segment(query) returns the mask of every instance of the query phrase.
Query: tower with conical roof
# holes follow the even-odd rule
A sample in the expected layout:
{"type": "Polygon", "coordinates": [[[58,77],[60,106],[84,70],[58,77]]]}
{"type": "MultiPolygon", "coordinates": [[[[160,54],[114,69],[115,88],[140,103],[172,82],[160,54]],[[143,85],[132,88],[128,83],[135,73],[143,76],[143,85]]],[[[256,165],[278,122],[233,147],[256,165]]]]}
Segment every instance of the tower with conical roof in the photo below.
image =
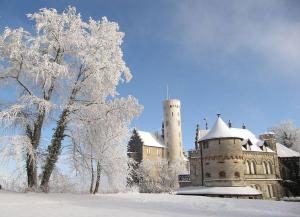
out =
{"type": "Polygon", "coordinates": [[[228,126],[222,119],[219,114],[214,125],[210,131],[205,136],[200,139],[200,146],[203,150],[203,154],[202,159],[205,166],[203,169],[204,182],[205,186],[244,186],[244,168],[242,147],[241,144],[242,138],[232,132],[228,126]]]}
{"type": "Polygon", "coordinates": [[[180,101],[176,99],[168,99],[163,102],[164,130],[164,142],[166,145],[168,150],[167,153],[168,159],[170,163],[174,163],[178,161],[182,161],[184,157],[183,154],[182,135],[181,124],[180,101]]]}

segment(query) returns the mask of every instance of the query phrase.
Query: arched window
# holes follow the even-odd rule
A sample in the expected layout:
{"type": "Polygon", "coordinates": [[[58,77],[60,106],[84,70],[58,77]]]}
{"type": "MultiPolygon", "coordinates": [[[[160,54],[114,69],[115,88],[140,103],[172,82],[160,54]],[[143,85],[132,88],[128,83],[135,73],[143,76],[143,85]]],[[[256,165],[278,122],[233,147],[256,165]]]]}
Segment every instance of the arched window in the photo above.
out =
{"type": "Polygon", "coordinates": [[[226,177],[226,173],[224,171],[220,171],[222,172],[219,172],[219,177],[221,178],[225,178],[226,177]]]}
{"type": "Polygon", "coordinates": [[[251,172],[250,167],[250,163],[247,159],[246,164],[246,174],[250,174],[250,170],[251,172]]]}
{"type": "Polygon", "coordinates": [[[257,189],[257,190],[261,191],[261,187],[259,185],[255,184],[253,184],[249,185],[253,188],[257,189]]]}
{"type": "Polygon", "coordinates": [[[256,174],[256,168],[254,160],[253,159],[250,163],[250,174],[256,174]]]}
{"type": "Polygon", "coordinates": [[[267,164],[264,160],[263,165],[263,170],[264,174],[267,174],[267,164]]]}
{"type": "Polygon", "coordinates": [[[235,172],[234,175],[235,178],[240,178],[240,173],[239,172],[235,172]]]}
{"type": "Polygon", "coordinates": [[[271,162],[269,160],[268,162],[264,161],[263,164],[264,175],[265,174],[272,174],[273,173],[272,166],[271,162]]]}
{"type": "Polygon", "coordinates": [[[211,174],[210,173],[206,173],[205,176],[206,178],[210,178],[211,176],[211,174]]]}
{"type": "Polygon", "coordinates": [[[273,173],[272,169],[272,165],[270,161],[267,163],[267,168],[268,174],[272,174],[273,173]]]}

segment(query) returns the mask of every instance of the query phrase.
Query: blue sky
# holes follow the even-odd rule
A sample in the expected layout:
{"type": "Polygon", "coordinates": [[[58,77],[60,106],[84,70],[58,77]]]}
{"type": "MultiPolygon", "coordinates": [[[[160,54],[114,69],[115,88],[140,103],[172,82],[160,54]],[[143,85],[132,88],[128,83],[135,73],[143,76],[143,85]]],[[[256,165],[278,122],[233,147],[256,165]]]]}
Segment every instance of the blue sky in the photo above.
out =
{"type": "Polygon", "coordinates": [[[65,1],[20,1],[12,0],[6,1],[0,0],[0,28],[2,32],[5,26],[16,27],[22,26],[29,31],[33,31],[33,23],[26,18],[25,14],[35,12],[42,7],[52,7],[61,11],[69,5],[75,6],[86,20],[90,17],[97,19],[103,16],[107,16],[109,20],[118,22],[121,30],[126,33],[123,46],[124,57],[133,75],[132,81],[125,85],[120,86],[119,91],[121,95],[131,94],[137,97],[144,106],[143,114],[132,124],[140,129],[149,131],[160,130],[162,118],[162,102],[166,97],[166,86],[168,85],[171,98],[180,99],[182,104],[182,115],[183,137],[186,149],[192,148],[194,143],[195,126],[198,122],[201,128],[205,128],[203,118],[207,117],[210,127],[214,123],[217,113],[221,113],[225,121],[231,120],[234,127],[240,127],[243,123],[256,134],[266,131],[268,127],[272,126],[284,120],[292,119],[296,125],[300,126],[300,96],[300,1],[295,0],[235,1],[201,1],[170,0],[160,1],[149,0],[65,1]]]}

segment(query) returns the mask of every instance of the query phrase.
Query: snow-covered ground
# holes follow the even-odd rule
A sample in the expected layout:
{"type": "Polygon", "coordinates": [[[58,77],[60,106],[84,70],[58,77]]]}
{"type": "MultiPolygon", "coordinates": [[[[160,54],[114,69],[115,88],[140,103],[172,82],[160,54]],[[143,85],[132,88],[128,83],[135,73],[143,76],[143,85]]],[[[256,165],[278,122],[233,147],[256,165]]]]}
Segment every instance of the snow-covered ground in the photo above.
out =
{"type": "Polygon", "coordinates": [[[133,217],[164,216],[169,217],[198,216],[247,217],[264,217],[271,216],[298,217],[300,212],[300,203],[296,202],[270,201],[256,200],[234,199],[215,198],[195,196],[186,196],[163,194],[142,194],[136,193],[89,195],[69,194],[39,194],[29,193],[25,194],[0,191],[0,217],[94,217],[98,216],[105,217],[105,216],[114,217],[120,216],[124,217],[128,216],[133,217]]]}

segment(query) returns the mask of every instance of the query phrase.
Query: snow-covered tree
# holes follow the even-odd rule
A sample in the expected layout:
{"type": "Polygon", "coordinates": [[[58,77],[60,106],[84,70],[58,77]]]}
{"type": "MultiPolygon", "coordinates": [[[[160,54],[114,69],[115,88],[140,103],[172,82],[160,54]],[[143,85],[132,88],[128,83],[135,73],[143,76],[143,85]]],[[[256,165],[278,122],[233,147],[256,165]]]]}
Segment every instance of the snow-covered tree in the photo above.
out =
{"type": "Polygon", "coordinates": [[[75,130],[72,137],[75,144],[70,151],[74,167],[79,173],[86,173],[86,170],[90,171],[91,182],[90,189],[90,193],[97,193],[99,188],[101,175],[105,175],[109,181],[109,187],[112,189],[118,190],[121,185],[126,185],[126,178],[128,171],[128,159],[126,150],[127,148],[127,142],[129,135],[129,130],[128,126],[133,118],[140,113],[141,108],[135,99],[131,97],[127,99],[117,99],[110,102],[106,109],[104,109],[100,119],[98,118],[99,114],[95,115],[91,114],[86,118],[86,114],[82,114],[80,118],[78,118],[77,128],[72,128],[75,130]],[[88,120],[89,124],[84,123],[88,120]],[[75,135],[80,135],[79,137],[75,135]]]}
{"type": "MultiPolygon", "coordinates": [[[[45,126],[54,126],[52,137],[46,152],[45,162],[42,167],[41,184],[42,190],[48,191],[50,177],[61,152],[64,138],[74,136],[71,132],[80,125],[94,121],[94,116],[98,115],[97,119],[101,119],[104,114],[108,114],[115,109],[112,102],[118,97],[117,86],[120,82],[129,81],[132,76],[124,61],[121,46],[124,35],[120,30],[117,23],[108,21],[105,17],[98,21],[91,19],[85,23],[74,7],[70,7],[60,14],[54,9],[41,9],[38,13],[28,14],[29,18],[35,22],[35,33],[31,34],[22,28],[14,29],[6,28],[4,32],[0,37],[0,73],[1,91],[9,92],[11,100],[5,103],[0,112],[0,120],[6,129],[13,129],[12,140],[17,140],[16,145],[25,146],[23,156],[25,156],[29,188],[37,185],[37,156],[41,141],[42,131],[45,126]],[[29,147],[21,137],[27,137],[30,142],[29,147]],[[15,89],[15,93],[10,92],[15,89]]],[[[134,98],[130,96],[122,101],[131,102],[134,98]]]]}
{"type": "Polygon", "coordinates": [[[292,121],[285,121],[275,126],[270,128],[270,131],[273,131],[278,142],[284,145],[289,148],[293,149],[296,151],[300,151],[300,128],[298,128],[294,125],[292,121]]]}
{"type": "Polygon", "coordinates": [[[178,187],[178,175],[184,170],[184,166],[180,162],[169,164],[167,160],[163,160],[157,161],[152,161],[146,160],[140,163],[137,170],[136,169],[135,175],[139,181],[138,185],[139,185],[140,192],[153,193],[170,192],[178,187]]]}

